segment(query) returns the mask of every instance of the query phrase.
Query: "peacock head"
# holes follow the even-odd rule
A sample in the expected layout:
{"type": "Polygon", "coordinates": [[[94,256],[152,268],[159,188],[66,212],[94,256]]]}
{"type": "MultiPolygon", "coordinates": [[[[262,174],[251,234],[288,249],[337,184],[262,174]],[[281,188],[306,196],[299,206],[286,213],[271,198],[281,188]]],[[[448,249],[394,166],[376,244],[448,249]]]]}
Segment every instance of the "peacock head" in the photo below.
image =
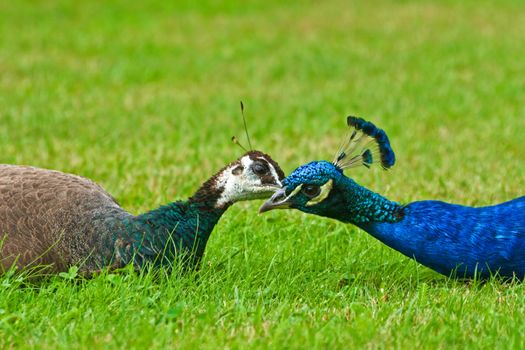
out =
{"type": "Polygon", "coordinates": [[[274,193],[272,197],[261,206],[260,213],[275,209],[293,208],[309,213],[331,217],[341,217],[336,210],[341,210],[351,200],[357,198],[362,187],[343,174],[343,170],[359,166],[364,166],[368,168],[374,163],[378,163],[386,170],[395,164],[395,157],[386,133],[371,123],[357,117],[347,117],[347,125],[352,128],[349,134],[335,158],[333,162],[323,161],[314,161],[299,167],[282,181],[283,187],[274,193]]]}
{"type": "Polygon", "coordinates": [[[253,150],[247,152],[235,161],[227,165],[205,183],[189,201],[207,202],[218,208],[224,208],[238,201],[258,199],[265,199],[272,195],[275,191],[281,188],[284,177],[284,173],[277,163],[268,155],[259,151],[253,150]]]}

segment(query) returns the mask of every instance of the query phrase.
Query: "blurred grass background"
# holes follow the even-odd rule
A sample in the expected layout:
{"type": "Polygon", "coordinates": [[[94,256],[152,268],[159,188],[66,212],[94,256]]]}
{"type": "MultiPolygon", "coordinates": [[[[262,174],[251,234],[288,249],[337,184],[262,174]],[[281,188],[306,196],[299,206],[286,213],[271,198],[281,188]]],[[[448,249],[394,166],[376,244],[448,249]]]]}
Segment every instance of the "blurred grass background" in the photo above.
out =
{"type": "MultiPolygon", "coordinates": [[[[275,1],[77,2],[72,1],[0,1],[0,161],[62,170],[86,176],[100,183],[134,214],[173,200],[187,197],[209,176],[243,152],[229,141],[232,134],[244,139],[238,101],[243,99],[254,147],[272,155],[287,173],[310,159],[331,159],[346,131],[345,117],[351,113],[373,121],[388,132],[399,161],[393,171],[355,169],[350,175],[360,183],[401,202],[423,199],[437,199],[471,205],[486,205],[523,195],[525,150],[525,4],[520,1],[301,1],[290,3],[275,1]]],[[[450,281],[392,251],[354,227],[294,212],[277,212],[258,216],[258,202],[234,206],[223,218],[211,237],[198,283],[190,276],[154,280],[148,275],[108,275],[77,283],[58,278],[35,288],[22,288],[14,276],[0,277],[0,346],[36,348],[111,348],[176,347],[224,348],[269,347],[297,348],[400,347],[522,347],[524,301],[522,285],[493,282],[482,284],[450,281]]]]}

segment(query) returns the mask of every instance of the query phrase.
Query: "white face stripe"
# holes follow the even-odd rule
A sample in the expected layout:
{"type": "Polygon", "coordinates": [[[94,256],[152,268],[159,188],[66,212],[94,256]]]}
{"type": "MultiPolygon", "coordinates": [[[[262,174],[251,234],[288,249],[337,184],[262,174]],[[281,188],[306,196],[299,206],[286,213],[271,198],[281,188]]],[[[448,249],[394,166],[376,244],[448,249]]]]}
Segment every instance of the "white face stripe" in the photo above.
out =
{"type": "MultiPolygon", "coordinates": [[[[234,202],[240,195],[243,191],[243,188],[246,182],[248,182],[245,175],[246,171],[253,162],[248,156],[240,158],[240,163],[243,168],[242,174],[238,175],[234,175],[232,172],[236,166],[226,168],[220,176],[218,180],[217,185],[219,188],[223,188],[221,195],[217,201],[215,207],[221,207],[227,203],[234,202]]],[[[259,182],[260,185],[260,179],[259,182]]]]}
{"type": "Polygon", "coordinates": [[[317,204],[321,202],[328,197],[332,188],[333,184],[333,180],[331,178],[330,180],[320,187],[321,191],[319,195],[313,198],[305,204],[307,205],[305,206],[311,206],[317,204]]]}
{"type": "Polygon", "coordinates": [[[223,191],[220,196],[215,205],[215,207],[220,207],[229,201],[230,199],[231,194],[229,193],[231,190],[229,187],[230,177],[233,176],[232,170],[236,168],[236,166],[232,167],[229,167],[224,170],[217,179],[216,186],[218,188],[223,188],[223,191]]]}

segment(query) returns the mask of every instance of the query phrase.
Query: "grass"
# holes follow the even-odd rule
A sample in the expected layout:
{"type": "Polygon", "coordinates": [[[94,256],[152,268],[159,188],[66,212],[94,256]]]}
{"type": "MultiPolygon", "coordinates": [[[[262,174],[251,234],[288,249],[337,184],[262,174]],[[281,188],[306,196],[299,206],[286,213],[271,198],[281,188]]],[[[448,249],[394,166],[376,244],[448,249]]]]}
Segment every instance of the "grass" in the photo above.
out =
{"type": "MultiPolygon", "coordinates": [[[[286,4],[280,1],[257,2],[181,1],[176,4],[118,1],[105,2],[35,1],[0,2],[0,161],[58,169],[86,176],[100,183],[134,214],[176,199],[188,197],[207,177],[242,152],[229,142],[231,135],[243,136],[238,102],[244,100],[254,146],[272,155],[288,172],[308,160],[332,157],[345,131],[344,116],[353,113],[372,120],[388,131],[399,160],[393,171],[355,169],[350,176],[379,192],[403,202],[429,198],[473,205],[494,203],[524,195],[525,63],[525,6],[519,1],[390,1],[350,2],[335,0],[286,4]]],[[[525,292],[523,285],[492,280],[486,283],[451,281],[409,260],[351,226],[289,210],[256,215],[259,202],[239,204],[229,210],[217,226],[209,242],[201,272],[196,275],[106,274],[90,280],[75,279],[73,271],[37,285],[26,285],[22,275],[0,276],[0,348],[7,348],[329,348],[382,347],[465,348],[524,348],[525,292]]]]}

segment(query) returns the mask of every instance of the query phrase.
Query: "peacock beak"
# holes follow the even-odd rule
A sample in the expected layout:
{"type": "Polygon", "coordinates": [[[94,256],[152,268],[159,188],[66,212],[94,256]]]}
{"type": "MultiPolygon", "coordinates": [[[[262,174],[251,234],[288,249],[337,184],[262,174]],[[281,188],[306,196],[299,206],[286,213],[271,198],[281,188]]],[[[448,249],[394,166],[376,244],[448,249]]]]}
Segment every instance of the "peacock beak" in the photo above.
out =
{"type": "Polygon", "coordinates": [[[289,199],[286,194],[286,186],[285,186],[274,193],[271,198],[266,201],[259,209],[259,213],[263,213],[274,209],[280,209],[289,208],[289,199]]]}

